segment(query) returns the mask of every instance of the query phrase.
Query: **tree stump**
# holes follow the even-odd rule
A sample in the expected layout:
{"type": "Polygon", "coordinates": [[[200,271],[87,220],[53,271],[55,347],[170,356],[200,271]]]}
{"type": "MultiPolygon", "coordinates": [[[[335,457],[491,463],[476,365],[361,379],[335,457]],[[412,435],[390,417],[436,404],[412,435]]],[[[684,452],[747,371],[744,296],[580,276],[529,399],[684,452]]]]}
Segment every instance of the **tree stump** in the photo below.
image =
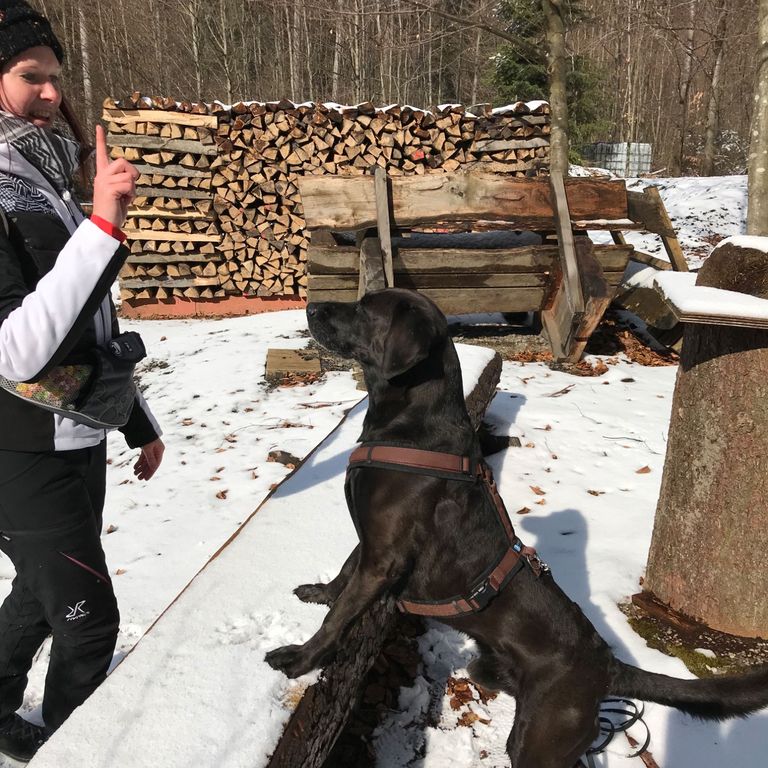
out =
{"type": "MultiPolygon", "coordinates": [[[[670,608],[718,630],[739,636],[768,637],[768,568],[765,563],[768,546],[768,331],[718,325],[686,324],[673,404],[663,478],[650,550],[644,590],[670,608]]],[[[768,252],[729,244],[715,250],[698,274],[697,285],[727,289],[768,299],[768,252]]]]}

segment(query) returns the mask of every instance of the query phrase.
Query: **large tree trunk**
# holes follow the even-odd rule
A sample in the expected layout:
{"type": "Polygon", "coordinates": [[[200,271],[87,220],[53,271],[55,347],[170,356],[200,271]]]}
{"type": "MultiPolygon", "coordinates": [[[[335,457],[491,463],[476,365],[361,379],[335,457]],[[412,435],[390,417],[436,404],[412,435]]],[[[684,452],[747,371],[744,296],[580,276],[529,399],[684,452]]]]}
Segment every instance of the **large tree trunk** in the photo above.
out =
{"type": "Polygon", "coordinates": [[[569,148],[568,137],[568,112],[566,88],[566,76],[567,68],[565,46],[565,26],[563,18],[562,0],[541,0],[547,21],[547,54],[550,91],[549,98],[551,111],[550,170],[552,174],[558,173],[567,177],[569,148]]]}
{"type": "Polygon", "coordinates": [[[747,233],[753,235],[768,235],[768,0],[759,0],[759,33],[758,68],[754,99],[751,135],[748,163],[748,202],[747,233]]]}
{"type": "MultiPolygon", "coordinates": [[[[673,404],[665,464],[644,588],[667,606],[716,629],[736,635],[768,637],[768,569],[765,562],[768,545],[768,331],[712,325],[690,324],[686,326],[673,404]]],[[[696,283],[768,297],[768,252],[726,245],[715,250],[700,272],[696,283]]]]}

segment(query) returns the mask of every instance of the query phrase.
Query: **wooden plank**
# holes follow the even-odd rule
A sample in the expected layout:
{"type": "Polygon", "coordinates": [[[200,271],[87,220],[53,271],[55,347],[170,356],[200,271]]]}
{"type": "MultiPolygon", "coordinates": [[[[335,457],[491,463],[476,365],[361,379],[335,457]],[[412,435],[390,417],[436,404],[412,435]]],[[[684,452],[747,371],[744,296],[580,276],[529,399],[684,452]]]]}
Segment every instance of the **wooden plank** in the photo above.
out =
{"type": "Polygon", "coordinates": [[[218,155],[218,147],[214,144],[204,144],[198,141],[175,139],[167,139],[157,136],[138,136],[126,134],[119,134],[115,135],[109,134],[107,138],[107,145],[113,147],[128,147],[189,153],[205,155],[218,155]]]}
{"type": "Polygon", "coordinates": [[[199,286],[218,286],[221,284],[219,278],[212,278],[196,277],[192,278],[162,279],[163,278],[152,279],[122,279],[118,282],[121,288],[130,289],[140,289],[157,287],[172,288],[201,287],[199,286]]]}
{"type": "Polygon", "coordinates": [[[218,118],[213,115],[204,115],[162,110],[143,110],[139,109],[133,110],[103,109],[102,120],[112,122],[119,125],[137,122],[149,122],[165,124],[174,124],[193,127],[205,127],[213,129],[218,128],[218,118]]]}
{"type": "Polygon", "coordinates": [[[213,196],[212,192],[190,189],[169,189],[161,187],[137,187],[136,192],[138,196],[143,196],[156,198],[159,197],[183,199],[199,199],[212,200],[213,196]]]}
{"type": "Polygon", "coordinates": [[[550,305],[541,311],[541,318],[542,324],[548,336],[553,355],[556,360],[567,359],[574,330],[574,316],[568,300],[564,286],[564,280],[560,280],[550,305]]]}
{"type": "Polygon", "coordinates": [[[132,163],[133,167],[141,173],[149,175],[159,175],[171,177],[201,178],[212,177],[211,170],[197,170],[178,165],[152,165],[137,163],[132,163]]]}
{"type": "Polygon", "coordinates": [[[546,147],[550,145],[550,141],[548,139],[532,137],[528,139],[504,140],[484,139],[476,141],[467,151],[477,153],[501,152],[516,149],[546,147]]]}
{"type": "Polygon", "coordinates": [[[643,192],[627,191],[627,201],[629,218],[643,225],[645,229],[658,235],[675,236],[675,232],[670,222],[664,222],[659,215],[656,198],[647,191],[655,187],[646,187],[643,192]]]}
{"type": "Polygon", "coordinates": [[[555,214],[555,225],[558,237],[558,244],[566,296],[570,307],[575,316],[584,311],[585,305],[579,273],[572,229],[570,223],[571,217],[569,211],[564,180],[560,174],[556,173],[549,177],[555,214]]]}
{"type": "MultiPolygon", "coordinates": [[[[450,274],[455,272],[506,273],[550,270],[559,258],[557,245],[537,245],[508,249],[457,249],[403,248],[396,251],[393,258],[393,272],[450,274]]],[[[359,250],[352,246],[319,247],[310,245],[308,252],[308,265],[310,274],[331,274],[357,272],[359,250]]],[[[623,271],[633,251],[632,246],[622,247],[598,244],[595,248],[595,254],[604,270],[623,271]]]]}
{"type": "MultiPolygon", "coordinates": [[[[434,301],[445,314],[453,314],[497,312],[514,312],[535,311],[541,308],[547,291],[543,288],[520,288],[513,291],[502,288],[472,289],[458,291],[454,289],[430,289],[420,291],[434,301]]],[[[316,291],[308,290],[308,301],[314,302],[327,301],[357,301],[357,289],[349,290],[322,290],[316,291]]]]}
{"type": "Polygon", "coordinates": [[[372,229],[358,234],[359,250],[359,273],[357,282],[358,286],[357,300],[369,292],[387,287],[383,261],[383,256],[379,241],[372,229]]]}
{"type": "Polygon", "coordinates": [[[630,257],[630,260],[650,266],[651,266],[658,270],[668,271],[673,269],[672,264],[669,262],[651,255],[644,252],[635,250],[630,257]]]}
{"type": "Polygon", "coordinates": [[[202,213],[193,209],[184,211],[171,211],[166,209],[147,206],[148,207],[134,208],[129,209],[127,215],[129,217],[158,218],[192,220],[200,220],[213,221],[214,217],[210,215],[202,213]]]}
{"type": "Polygon", "coordinates": [[[718,316],[678,311],[672,304],[671,306],[675,315],[680,322],[696,323],[708,325],[717,325],[733,327],[760,329],[768,329],[768,319],[741,317],[735,315],[731,316],[718,316]]]}
{"type": "Polygon", "coordinates": [[[687,263],[681,248],[675,231],[657,187],[652,186],[645,188],[645,193],[651,200],[655,208],[658,219],[664,232],[659,233],[663,244],[673,268],[676,271],[685,272],[689,271],[687,263]]]}
{"type": "Polygon", "coordinates": [[[377,167],[374,173],[374,188],[376,204],[377,228],[386,285],[390,287],[394,285],[393,266],[392,261],[393,257],[390,228],[390,214],[388,184],[387,174],[384,168],[377,167]]]}
{"type": "MultiPolygon", "coordinates": [[[[548,281],[548,273],[518,273],[496,274],[458,273],[447,275],[394,272],[394,286],[422,291],[427,288],[448,288],[452,289],[481,288],[486,287],[490,288],[545,287],[548,281]]],[[[308,288],[318,290],[330,290],[351,289],[358,285],[358,276],[354,273],[331,275],[309,275],[308,288]]]]}
{"type": "Polygon", "coordinates": [[[279,349],[269,348],[267,352],[265,371],[267,377],[283,375],[294,373],[321,373],[321,368],[319,353],[304,349],[299,350],[291,349],[279,349]]]}
{"type": "MultiPolygon", "coordinates": [[[[402,227],[447,221],[473,221],[479,219],[505,221],[548,222],[550,227],[554,215],[547,178],[513,178],[474,172],[395,177],[390,179],[392,195],[392,218],[395,226],[402,227]]],[[[352,231],[377,225],[374,177],[304,176],[297,179],[308,229],[352,231]]],[[[597,217],[613,220],[628,220],[626,189],[623,181],[574,178],[565,182],[568,205],[573,219],[593,219],[597,217]]]]}
{"type": "Polygon", "coordinates": [[[196,263],[221,262],[224,258],[220,255],[212,255],[189,253],[184,253],[180,254],[172,253],[166,254],[150,253],[130,254],[125,262],[139,264],[150,264],[181,263],[185,262],[196,263]]]}
{"type": "Polygon", "coordinates": [[[578,263],[579,275],[585,300],[585,309],[574,332],[573,342],[568,352],[568,359],[572,362],[578,362],[582,355],[590,336],[598,325],[610,303],[615,290],[611,287],[594,253],[593,243],[587,238],[578,238],[576,242],[576,254],[578,263]]]}
{"type": "Polygon", "coordinates": [[[219,243],[222,239],[220,234],[210,235],[199,233],[166,232],[155,230],[138,230],[126,229],[125,233],[127,240],[144,240],[167,241],[198,242],[208,242],[219,243]]]}

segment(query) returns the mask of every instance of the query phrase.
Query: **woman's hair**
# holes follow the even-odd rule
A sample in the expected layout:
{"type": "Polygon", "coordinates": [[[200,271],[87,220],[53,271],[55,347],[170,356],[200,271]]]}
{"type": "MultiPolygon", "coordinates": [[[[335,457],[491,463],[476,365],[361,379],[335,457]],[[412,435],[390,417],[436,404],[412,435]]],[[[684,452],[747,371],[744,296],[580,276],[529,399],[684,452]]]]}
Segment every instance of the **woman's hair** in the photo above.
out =
{"type": "Polygon", "coordinates": [[[75,140],[80,144],[79,163],[80,180],[84,187],[88,185],[88,172],[89,174],[88,162],[93,152],[93,148],[80,121],[65,96],[62,95],[59,112],[71,131],[75,140]]]}

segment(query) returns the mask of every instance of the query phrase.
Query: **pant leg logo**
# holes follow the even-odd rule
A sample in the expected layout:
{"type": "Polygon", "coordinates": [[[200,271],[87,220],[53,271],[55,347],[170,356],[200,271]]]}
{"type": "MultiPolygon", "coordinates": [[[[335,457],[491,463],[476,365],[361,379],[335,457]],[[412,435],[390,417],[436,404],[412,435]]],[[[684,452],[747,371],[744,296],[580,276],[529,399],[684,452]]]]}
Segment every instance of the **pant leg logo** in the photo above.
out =
{"type": "Polygon", "coordinates": [[[76,603],[74,607],[72,606],[68,606],[69,612],[66,616],[66,621],[71,621],[83,618],[90,613],[83,608],[86,601],[83,600],[76,603]]]}

